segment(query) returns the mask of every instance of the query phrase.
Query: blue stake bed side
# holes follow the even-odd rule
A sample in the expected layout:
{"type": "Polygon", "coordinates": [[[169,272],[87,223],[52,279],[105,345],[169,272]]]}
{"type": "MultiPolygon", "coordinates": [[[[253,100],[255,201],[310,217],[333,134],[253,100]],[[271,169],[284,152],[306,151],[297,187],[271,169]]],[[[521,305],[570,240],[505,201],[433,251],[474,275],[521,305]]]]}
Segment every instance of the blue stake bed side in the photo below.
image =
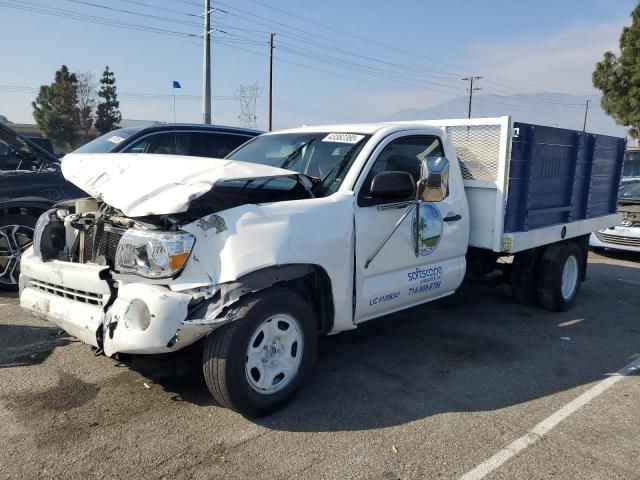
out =
{"type": "Polygon", "coordinates": [[[618,192],[626,143],[625,139],[571,130],[510,121],[509,116],[495,118],[464,119],[406,122],[440,127],[446,132],[456,151],[462,172],[471,216],[469,246],[510,254],[588,233],[615,225],[621,220],[616,212],[618,192]]]}
{"type": "Polygon", "coordinates": [[[616,213],[617,195],[626,143],[624,139],[569,130],[514,122],[514,135],[512,140],[505,228],[506,233],[525,231],[565,223],[616,213]]]}

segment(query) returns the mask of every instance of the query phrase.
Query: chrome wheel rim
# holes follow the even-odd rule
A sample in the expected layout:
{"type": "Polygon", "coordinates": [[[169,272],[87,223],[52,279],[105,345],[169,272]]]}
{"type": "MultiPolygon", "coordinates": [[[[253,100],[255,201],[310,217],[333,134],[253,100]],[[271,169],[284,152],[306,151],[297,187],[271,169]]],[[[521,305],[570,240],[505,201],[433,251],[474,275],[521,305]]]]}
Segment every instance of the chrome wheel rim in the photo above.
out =
{"type": "Polygon", "coordinates": [[[22,225],[8,225],[0,227],[0,284],[16,285],[18,283],[20,268],[20,261],[22,253],[33,244],[33,228],[22,225]]]}
{"type": "Polygon", "coordinates": [[[575,256],[571,255],[567,259],[564,266],[562,276],[561,289],[561,293],[564,299],[566,300],[570,299],[574,292],[575,291],[578,279],[578,262],[575,256]]]}
{"type": "Polygon", "coordinates": [[[245,372],[248,384],[256,392],[262,394],[273,394],[287,387],[296,376],[301,364],[303,352],[303,338],[302,329],[298,321],[288,314],[277,314],[266,319],[257,327],[252,335],[247,347],[245,359],[245,372]]]}

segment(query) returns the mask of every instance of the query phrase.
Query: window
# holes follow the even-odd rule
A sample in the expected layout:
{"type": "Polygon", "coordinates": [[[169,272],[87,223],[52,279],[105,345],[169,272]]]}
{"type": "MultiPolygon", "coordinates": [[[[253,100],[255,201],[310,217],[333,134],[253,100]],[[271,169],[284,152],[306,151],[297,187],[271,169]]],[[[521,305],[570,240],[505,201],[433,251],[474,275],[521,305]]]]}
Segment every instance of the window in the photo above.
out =
{"type": "Polygon", "coordinates": [[[377,157],[362,186],[359,195],[359,199],[368,198],[372,181],[375,176],[380,173],[390,171],[404,171],[410,173],[416,183],[420,180],[421,166],[423,160],[428,157],[433,156],[445,156],[440,139],[433,136],[410,136],[400,138],[393,141],[388,144],[377,157]]]}
{"type": "MultiPolygon", "coordinates": [[[[218,158],[224,158],[235,149],[250,139],[251,137],[240,135],[220,133],[198,133],[197,135],[202,138],[201,151],[195,154],[200,156],[218,158]]],[[[196,152],[198,149],[194,149],[196,152]]]]}
{"type": "Polygon", "coordinates": [[[132,145],[123,150],[128,153],[166,154],[179,155],[190,155],[191,136],[191,132],[177,132],[165,132],[154,134],[144,137],[132,145]]]}

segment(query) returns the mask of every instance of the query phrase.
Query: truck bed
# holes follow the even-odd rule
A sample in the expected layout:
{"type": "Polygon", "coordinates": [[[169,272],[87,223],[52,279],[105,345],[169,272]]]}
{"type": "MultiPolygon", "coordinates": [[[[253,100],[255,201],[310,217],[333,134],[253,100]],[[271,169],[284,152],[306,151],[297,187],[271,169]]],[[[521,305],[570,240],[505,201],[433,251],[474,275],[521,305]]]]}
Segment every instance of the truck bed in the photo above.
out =
{"type": "Polygon", "coordinates": [[[413,122],[438,126],[445,130],[454,146],[462,170],[471,216],[470,246],[509,254],[587,233],[614,225],[620,221],[620,216],[616,213],[618,189],[626,144],[626,139],[579,131],[515,122],[506,116],[494,118],[413,122]]]}

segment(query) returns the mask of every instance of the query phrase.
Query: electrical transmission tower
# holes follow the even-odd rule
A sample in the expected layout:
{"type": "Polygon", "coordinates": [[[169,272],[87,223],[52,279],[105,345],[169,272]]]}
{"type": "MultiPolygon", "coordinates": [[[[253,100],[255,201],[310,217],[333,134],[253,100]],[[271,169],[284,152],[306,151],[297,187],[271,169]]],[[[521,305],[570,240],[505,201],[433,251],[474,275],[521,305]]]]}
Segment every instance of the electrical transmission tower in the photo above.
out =
{"type": "Polygon", "coordinates": [[[239,115],[240,125],[246,128],[257,128],[256,103],[263,90],[256,81],[256,83],[248,85],[241,85],[239,89],[236,92],[236,96],[240,103],[241,114],[239,115]]]}

